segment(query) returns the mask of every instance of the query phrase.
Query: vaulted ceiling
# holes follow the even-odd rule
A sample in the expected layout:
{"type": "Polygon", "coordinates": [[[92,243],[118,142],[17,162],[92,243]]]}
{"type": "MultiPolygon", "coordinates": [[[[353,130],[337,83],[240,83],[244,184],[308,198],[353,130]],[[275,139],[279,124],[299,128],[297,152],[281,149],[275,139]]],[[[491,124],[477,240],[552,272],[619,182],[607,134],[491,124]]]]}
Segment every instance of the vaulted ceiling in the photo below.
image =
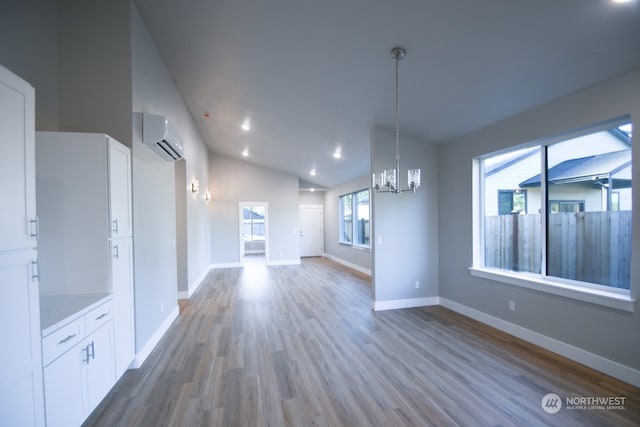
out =
{"type": "Polygon", "coordinates": [[[640,67],[640,0],[619,4],[607,0],[325,0],[135,0],[199,130],[212,152],[239,158],[298,176],[315,186],[332,187],[370,172],[370,126],[394,127],[394,66],[389,52],[396,44],[407,49],[407,57],[400,62],[400,112],[401,132],[438,145],[554,99],[640,67]],[[248,119],[252,129],[242,131],[241,124],[248,119]],[[337,147],[343,152],[339,160],[332,155],[337,147]],[[249,156],[240,154],[247,148],[249,156]]]}

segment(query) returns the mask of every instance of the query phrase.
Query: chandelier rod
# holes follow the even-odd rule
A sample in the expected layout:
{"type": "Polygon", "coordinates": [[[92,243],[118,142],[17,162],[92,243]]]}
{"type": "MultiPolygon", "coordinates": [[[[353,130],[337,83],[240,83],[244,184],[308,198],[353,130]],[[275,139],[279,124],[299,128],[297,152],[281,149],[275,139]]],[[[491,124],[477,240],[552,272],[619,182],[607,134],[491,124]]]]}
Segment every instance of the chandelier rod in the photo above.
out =
{"type": "Polygon", "coordinates": [[[395,66],[395,123],[396,139],[395,144],[396,172],[398,179],[400,174],[400,145],[399,100],[399,60],[403,59],[406,54],[406,50],[400,47],[396,47],[391,50],[392,56],[394,60],[395,66]]]}

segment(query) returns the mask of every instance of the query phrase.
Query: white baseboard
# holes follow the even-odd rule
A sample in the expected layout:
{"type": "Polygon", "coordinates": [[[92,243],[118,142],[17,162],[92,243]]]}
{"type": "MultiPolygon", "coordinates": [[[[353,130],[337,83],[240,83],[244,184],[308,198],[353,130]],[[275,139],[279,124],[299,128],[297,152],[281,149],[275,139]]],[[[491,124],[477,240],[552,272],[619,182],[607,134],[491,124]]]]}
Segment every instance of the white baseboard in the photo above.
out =
{"type": "Polygon", "coordinates": [[[297,259],[289,260],[285,260],[267,261],[266,264],[268,266],[275,266],[296,265],[300,265],[300,260],[299,258],[297,259]]]}
{"type": "Polygon", "coordinates": [[[555,339],[530,330],[523,327],[444,298],[440,298],[440,305],[471,318],[541,347],[560,355],[635,386],[640,388],[640,371],[621,364],[555,339]]]}
{"type": "Polygon", "coordinates": [[[179,314],[179,306],[176,305],[167,318],[166,318],[140,351],[136,354],[134,359],[129,368],[136,369],[141,367],[144,362],[175,320],[179,314]]]}
{"type": "Polygon", "coordinates": [[[439,304],[439,297],[421,297],[423,298],[400,299],[396,300],[376,301],[372,301],[372,310],[378,311],[407,308],[421,307],[435,305],[439,304]]]}
{"type": "Polygon", "coordinates": [[[350,262],[329,254],[325,253],[324,252],[323,257],[324,257],[338,263],[355,270],[367,275],[370,276],[372,275],[372,271],[369,269],[367,269],[356,264],[350,262]]]}
{"type": "Polygon", "coordinates": [[[244,266],[241,262],[233,262],[231,263],[224,263],[212,264],[210,265],[210,269],[214,269],[233,268],[239,268],[244,266]]]}

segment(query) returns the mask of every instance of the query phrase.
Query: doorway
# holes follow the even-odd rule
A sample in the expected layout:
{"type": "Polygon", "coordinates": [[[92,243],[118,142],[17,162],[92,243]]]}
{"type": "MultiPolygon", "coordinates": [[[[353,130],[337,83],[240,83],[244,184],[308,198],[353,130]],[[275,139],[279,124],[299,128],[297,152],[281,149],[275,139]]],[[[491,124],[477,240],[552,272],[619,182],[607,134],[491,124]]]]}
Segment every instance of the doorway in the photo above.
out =
{"type": "Polygon", "coordinates": [[[264,202],[240,202],[239,205],[239,255],[241,263],[244,265],[246,256],[251,256],[253,260],[261,257],[266,264],[269,260],[268,243],[268,203],[264,202]]]}

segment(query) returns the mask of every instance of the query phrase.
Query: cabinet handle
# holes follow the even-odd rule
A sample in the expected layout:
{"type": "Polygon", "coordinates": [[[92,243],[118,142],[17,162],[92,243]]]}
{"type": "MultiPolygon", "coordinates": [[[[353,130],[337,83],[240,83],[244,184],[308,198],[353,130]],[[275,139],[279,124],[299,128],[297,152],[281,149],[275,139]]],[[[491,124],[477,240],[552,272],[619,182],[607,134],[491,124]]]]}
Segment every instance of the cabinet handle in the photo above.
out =
{"type": "Polygon", "coordinates": [[[107,314],[109,313],[104,313],[99,316],[95,318],[95,320],[99,320],[109,315],[107,314]]]}
{"type": "Polygon", "coordinates": [[[29,221],[30,225],[30,232],[29,236],[34,239],[37,240],[39,236],[39,217],[35,217],[34,219],[30,219],[29,221]]]}
{"type": "Polygon", "coordinates": [[[87,351],[87,362],[89,358],[90,357],[94,359],[95,359],[95,352],[94,343],[93,341],[87,346],[87,350],[89,347],[91,348],[90,353],[88,349],[87,351]]]}
{"type": "Polygon", "coordinates": [[[63,344],[66,343],[75,337],[76,337],[77,334],[72,334],[63,339],[64,340],[59,341],[59,344],[63,344]]]}
{"type": "Polygon", "coordinates": [[[115,259],[119,259],[119,249],[118,245],[114,245],[113,248],[113,256],[115,259]]]}
{"type": "Polygon", "coordinates": [[[38,280],[38,282],[40,278],[39,273],[39,261],[37,260],[32,260],[31,264],[32,266],[32,280],[38,280]]]}
{"type": "Polygon", "coordinates": [[[112,231],[117,234],[118,234],[118,220],[116,219],[112,221],[113,225],[113,229],[112,231]]]}

